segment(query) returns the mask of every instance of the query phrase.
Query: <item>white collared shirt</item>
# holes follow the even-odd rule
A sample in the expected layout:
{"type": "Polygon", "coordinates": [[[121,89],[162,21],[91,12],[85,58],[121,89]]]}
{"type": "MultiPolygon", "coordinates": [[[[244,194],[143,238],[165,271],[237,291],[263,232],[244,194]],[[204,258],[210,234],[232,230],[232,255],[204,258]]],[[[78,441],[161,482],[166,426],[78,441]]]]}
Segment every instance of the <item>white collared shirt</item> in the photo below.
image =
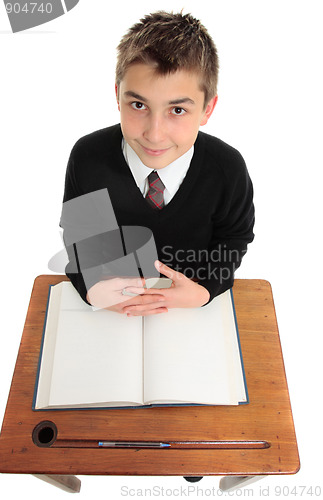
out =
{"type": "MultiPolygon", "coordinates": [[[[164,196],[164,200],[165,206],[173,198],[180,186],[189,168],[194,152],[194,145],[187,152],[165,167],[158,170],[158,174],[165,187],[164,196]]],[[[143,164],[139,157],[123,138],[122,144],[122,148],[125,159],[131,171],[137,185],[145,198],[149,187],[147,177],[152,171],[152,169],[143,164]]]]}

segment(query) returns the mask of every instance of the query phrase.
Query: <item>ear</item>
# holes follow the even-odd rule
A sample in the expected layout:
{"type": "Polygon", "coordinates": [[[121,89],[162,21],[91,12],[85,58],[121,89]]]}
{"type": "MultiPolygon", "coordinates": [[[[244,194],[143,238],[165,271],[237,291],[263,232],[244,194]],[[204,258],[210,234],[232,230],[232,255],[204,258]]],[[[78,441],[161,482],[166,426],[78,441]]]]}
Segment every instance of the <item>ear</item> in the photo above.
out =
{"type": "Polygon", "coordinates": [[[218,96],[216,95],[209,101],[205,109],[201,120],[200,125],[204,125],[207,123],[213,112],[215,107],[218,100],[218,96]]]}
{"type": "Polygon", "coordinates": [[[118,106],[118,110],[120,111],[119,96],[119,89],[116,83],[115,86],[115,92],[118,106]]]}

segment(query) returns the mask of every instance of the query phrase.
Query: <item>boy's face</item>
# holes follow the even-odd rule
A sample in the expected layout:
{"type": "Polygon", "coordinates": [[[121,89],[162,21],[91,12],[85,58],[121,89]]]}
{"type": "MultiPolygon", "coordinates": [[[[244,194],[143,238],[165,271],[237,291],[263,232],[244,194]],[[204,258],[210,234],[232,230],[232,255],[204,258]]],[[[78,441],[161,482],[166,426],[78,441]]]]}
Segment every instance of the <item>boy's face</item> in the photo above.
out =
{"type": "Polygon", "coordinates": [[[200,125],[206,124],[212,113],[217,100],[217,95],[204,107],[204,92],[200,90],[198,74],[181,70],[168,75],[157,75],[153,67],[148,65],[140,63],[130,66],[116,91],[121,120],[121,126],[124,138],[136,153],[145,165],[153,169],[160,169],[168,165],[188,151],[195,142],[200,125]]]}

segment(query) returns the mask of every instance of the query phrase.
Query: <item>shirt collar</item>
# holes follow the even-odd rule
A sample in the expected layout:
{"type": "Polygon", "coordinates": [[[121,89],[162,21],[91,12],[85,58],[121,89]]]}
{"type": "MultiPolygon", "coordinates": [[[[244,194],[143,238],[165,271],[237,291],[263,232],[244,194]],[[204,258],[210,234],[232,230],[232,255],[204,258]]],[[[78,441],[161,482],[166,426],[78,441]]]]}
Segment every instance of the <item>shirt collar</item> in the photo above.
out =
{"type": "Polygon", "coordinates": [[[143,186],[147,177],[151,172],[152,170],[148,167],[144,165],[138,156],[135,152],[123,138],[122,144],[122,148],[125,159],[131,171],[137,185],[140,189],[143,186]]]}
{"type": "MultiPolygon", "coordinates": [[[[171,196],[173,196],[182,182],[189,168],[194,152],[194,145],[188,151],[171,163],[162,169],[158,169],[158,174],[163,183],[171,196]]],[[[147,176],[151,173],[152,169],[143,164],[139,157],[124,139],[123,140],[122,147],[124,155],[137,185],[141,189],[143,189],[147,176]]]]}

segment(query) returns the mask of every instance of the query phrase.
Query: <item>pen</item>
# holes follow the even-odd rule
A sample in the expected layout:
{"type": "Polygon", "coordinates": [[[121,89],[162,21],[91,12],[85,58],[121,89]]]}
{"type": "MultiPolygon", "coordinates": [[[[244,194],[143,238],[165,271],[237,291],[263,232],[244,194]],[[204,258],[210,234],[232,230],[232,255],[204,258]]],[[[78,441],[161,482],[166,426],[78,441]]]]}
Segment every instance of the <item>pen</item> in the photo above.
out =
{"type": "Polygon", "coordinates": [[[163,442],[127,441],[99,441],[96,439],[57,439],[53,444],[49,444],[52,448],[127,448],[174,449],[214,449],[231,449],[235,450],[240,449],[262,449],[271,447],[271,443],[267,441],[260,441],[245,440],[229,441],[222,440],[216,441],[171,441],[167,443],[163,442]]]}
{"type": "Polygon", "coordinates": [[[98,444],[99,447],[107,447],[111,448],[115,447],[124,448],[134,447],[145,448],[166,448],[170,447],[170,443],[154,442],[125,442],[119,441],[115,442],[109,441],[99,441],[98,444]]]}

